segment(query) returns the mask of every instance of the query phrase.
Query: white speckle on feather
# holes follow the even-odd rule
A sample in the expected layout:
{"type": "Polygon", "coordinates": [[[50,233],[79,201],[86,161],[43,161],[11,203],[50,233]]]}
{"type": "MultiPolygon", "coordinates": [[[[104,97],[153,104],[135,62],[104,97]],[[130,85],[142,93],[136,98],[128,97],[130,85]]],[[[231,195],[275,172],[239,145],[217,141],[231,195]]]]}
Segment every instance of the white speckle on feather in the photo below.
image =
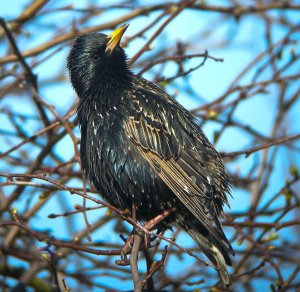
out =
{"type": "Polygon", "coordinates": [[[101,154],[101,152],[98,146],[97,148],[97,152],[100,157],[101,154]]]}
{"type": "Polygon", "coordinates": [[[211,177],[207,176],[207,181],[210,182],[208,183],[212,185],[213,183],[211,177]]]}
{"type": "Polygon", "coordinates": [[[95,126],[94,119],[92,122],[94,135],[97,135],[97,127],[95,126]]]}

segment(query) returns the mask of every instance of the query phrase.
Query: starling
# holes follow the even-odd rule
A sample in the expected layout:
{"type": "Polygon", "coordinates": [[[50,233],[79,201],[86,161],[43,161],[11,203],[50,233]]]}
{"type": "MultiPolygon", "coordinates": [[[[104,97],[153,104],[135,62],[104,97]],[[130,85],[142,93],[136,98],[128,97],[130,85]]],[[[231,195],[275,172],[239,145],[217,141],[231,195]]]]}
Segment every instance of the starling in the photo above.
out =
{"type": "Polygon", "coordinates": [[[230,192],[231,182],[220,156],[210,143],[192,115],[175,100],[153,83],[133,73],[129,67],[126,54],[120,46],[120,41],[128,25],[123,25],[109,35],[98,33],[91,33],[79,36],[75,40],[67,60],[71,82],[79,98],[77,113],[81,131],[81,141],[80,152],[83,171],[104,199],[114,206],[122,210],[131,210],[134,205],[138,222],[145,222],[157,216],[167,209],[176,208],[175,212],[159,224],[159,228],[167,228],[173,223],[182,227],[194,240],[216,268],[224,284],[228,285],[230,281],[226,266],[231,264],[230,254],[234,255],[233,250],[222,229],[220,220],[224,204],[228,205],[227,196],[230,192]]]}

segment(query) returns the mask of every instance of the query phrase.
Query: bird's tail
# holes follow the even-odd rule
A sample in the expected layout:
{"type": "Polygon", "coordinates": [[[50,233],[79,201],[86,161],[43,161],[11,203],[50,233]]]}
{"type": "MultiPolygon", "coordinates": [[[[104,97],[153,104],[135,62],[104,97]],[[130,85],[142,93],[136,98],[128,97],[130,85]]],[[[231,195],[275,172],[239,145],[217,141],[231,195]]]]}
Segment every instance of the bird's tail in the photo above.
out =
{"type": "Polygon", "coordinates": [[[227,265],[231,266],[231,262],[228,251],[233,253],[230,244],[228,250],[223,244],[212,239],[208,236],[204,236],[195,228],[190,228],[186,230],[190,235],[197,243],[202,251],[215,266],[225,287],[227,287],[230,283],[230,277],[227,270],[227,265]]]}

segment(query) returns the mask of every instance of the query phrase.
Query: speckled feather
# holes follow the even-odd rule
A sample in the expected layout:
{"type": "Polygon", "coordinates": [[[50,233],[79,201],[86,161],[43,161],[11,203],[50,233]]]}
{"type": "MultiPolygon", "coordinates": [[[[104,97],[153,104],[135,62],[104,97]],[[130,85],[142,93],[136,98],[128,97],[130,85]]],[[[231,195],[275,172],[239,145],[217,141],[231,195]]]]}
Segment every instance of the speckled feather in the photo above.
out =
{"type": "Polygon", "coordinates": [[[160,214],[167,209],[174,206],[177,212],[160,224],[159,228],[166,228],[173,222],[183,227],[194,239],[206,255],[217,267],[224,283],[228,284],[229,278],[224,264],[231,265],[229,253],[233,254],[232,248],[222,230],[220,218],[230,190],[230,179],[219,155],[210,143],[190,113],[171,97],[154,84],[132,73],[128,67],[126,56],[120,45],[110,54],[106,54],[107,36],[102,34],[88,34],[77,38],[68,57],[68,65],[71,81],[80,99],[77,112],[81,129],[81,146],[80,151],[83,170],[99,192],[107,201],[118,208],[131,210],[133,202],[136,207],[136,214],[139,221],[144,222],[160,214]]]}

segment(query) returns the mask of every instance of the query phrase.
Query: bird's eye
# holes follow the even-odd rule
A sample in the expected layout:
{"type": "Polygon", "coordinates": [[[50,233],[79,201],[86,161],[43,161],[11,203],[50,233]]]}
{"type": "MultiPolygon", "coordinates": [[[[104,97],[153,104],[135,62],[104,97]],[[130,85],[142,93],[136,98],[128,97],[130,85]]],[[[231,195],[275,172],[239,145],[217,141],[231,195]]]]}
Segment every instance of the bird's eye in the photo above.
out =
{"type": "Polygon", "coordinates": [[[92,56],[92,60],[95,61],[99,60],[100,56],[97,54],[93,54],[92,56]]]}

